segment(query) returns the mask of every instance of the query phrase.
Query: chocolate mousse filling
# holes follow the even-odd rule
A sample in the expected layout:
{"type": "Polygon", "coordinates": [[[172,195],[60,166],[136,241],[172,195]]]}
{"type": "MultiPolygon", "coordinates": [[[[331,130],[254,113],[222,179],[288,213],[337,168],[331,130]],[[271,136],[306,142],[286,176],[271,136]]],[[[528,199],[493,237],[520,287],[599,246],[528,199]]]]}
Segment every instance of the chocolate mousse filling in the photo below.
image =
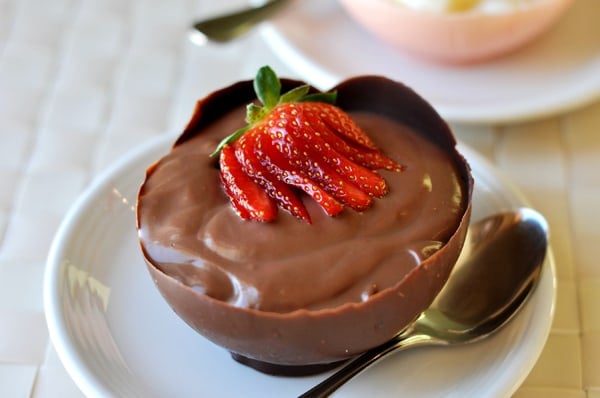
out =
{"type": "Polygon", "coordinates": [[[462,215],[463,195],[459,177],[448,154],[404,125],[376,114],[363,112],[350,115],[390,157],[406,166],[403,172],[378,171],[388,181],[389,193],[365,212],[360,213],[347,209],[336,217],[328,217],[311,199],[304,202],[313,220],[312,224],[300,222],[285,211],[272,223],[249,222],[236,215],[223,194],[214,160],[208,156],[224,134],[231,131],[244,116],[241,108],[228,114],[182,145],[177,146],[157,164],[146,184],[142,198],[140,236],[147,255],[162,271],[197,291],[236,306],[274,312],[288,312],[300,309],[315,310],[368,300],[370,296],[395,284],[430,255],[440,248],[454,231],[462,215]]]}
{"type": "MultiPolygon", "coordinates": [[[[327,216],[315,202],[303,196],[303,201],[312,219],[312,224],[304,223],[281,209],[275,221],[266,223],[243,220],[233,210],[221,186],[216,161],[209,156],[222,138],[244,125],[245,94],[239,97],[236,88],[221,92],[212,105],[216,110],[199,109],[186,130],[169,153],[149,168],[138,197],[138,228],[141,247],[152,271],[177,283],[162,293],[170,302],[182,300],[174,292],[184,286],[187,295],[207,296],[209,300],[252,312],[253,317],[293,316],[297,313],[338,311],[349,306],[367,303],[383,291],[398,285],[447,243],[461,225],[469,208],[472,182],[464,160],[453,150],[455,143],[451,135],[430,133],[438,129],[448,130],[441,119],[431,118],[431,109],[425,103],[413,104],[393,90],[386,92],[384,79],[370,78],[383,84],[377,96],[366,96],[360,80],[340,90],[339,103],[389,157],[406,167],[402,172],[379,170],[389,186],[389,193],[363,213],[347,209],[335,217],[327,216]],[[219,101],[237,106],[223,106],[219,101]]],[[[234,358],[268,373],[286,373],[283,368],[316,365],[315,371],[322,371],[325,364],[342,360],[343,356],[330,355],[323,360],[310,359],[278,360],[277,353],[254,359],[232,349],[234,358]]],[[[442,285],[438,281],[430,286],[419,286],[425,296],[442,285]]],[[[190,322],[197,330],[206,331],[202,322],[212,321],[201,315],[199,322],[190,322]]],[[[439,270],[440,279],[445,280],[452,266],[439,270]]],[[[286,331],[273,330],[273,339],[286,331]]],[[[208,337],[221,343],[219,336],[211,336],[209,331],[208,337]]],[[[346,353],[350,355],[368,347],[359,348],[346,353]]],[[[267,335],[261,344],[269,345],[267,335]]]]}

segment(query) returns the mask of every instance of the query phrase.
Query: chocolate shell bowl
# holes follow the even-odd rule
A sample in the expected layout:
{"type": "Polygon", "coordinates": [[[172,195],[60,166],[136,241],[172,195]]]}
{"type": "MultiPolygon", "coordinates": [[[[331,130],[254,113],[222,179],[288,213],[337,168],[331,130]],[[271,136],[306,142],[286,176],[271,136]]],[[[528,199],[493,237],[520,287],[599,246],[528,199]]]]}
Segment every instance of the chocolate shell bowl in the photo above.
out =
{"type": "MultiPolygon", "coordinates": [[[[383,170],[379,172],[389,184],[389,193],[363,212],[346,209],[334,217],[328,216],[308,197],[302,198],[312,219],[311,223],[301,221],[280,209],[276,220],[269,223],[244,220],[234,212],[220,184],[218,165],[209,155],[222,138],[244,125],[244,107],[255,99],[252,81],[244,81],[215,92],[198,102],[191,120],[168,154],[149,167],[138,196],[137,217],[140,244],[151,276],[166,301],[181,318],[201,335],[230,352],[236,360],[263,372],[287,375],[301,375],[319,372],[388,340],[404,328],[429,306],[446,281],[461,250],[470,218],[473,183],[468,164],[455,148],[456,142],[447,125],[428,103],[404,85],[381,77],[364,76],[347,80],[332,89],[337,91],[337,105],[348,113],[390,157],[405,165],[402,172],[383,170]]],[[[299,86],[301,82],[283,79],[282,84],[284,91],[299,86]]]]}

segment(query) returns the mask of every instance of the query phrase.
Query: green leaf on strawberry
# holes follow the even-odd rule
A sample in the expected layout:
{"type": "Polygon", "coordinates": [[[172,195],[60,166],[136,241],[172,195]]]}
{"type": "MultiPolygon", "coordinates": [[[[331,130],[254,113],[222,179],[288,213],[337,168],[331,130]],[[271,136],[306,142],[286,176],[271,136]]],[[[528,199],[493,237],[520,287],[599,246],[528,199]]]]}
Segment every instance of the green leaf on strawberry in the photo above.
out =
{"type": "Polygon", "coordinates": [[[281,90],[281,85],[279,79],[271,68],[266,66],[259,69],[259,70],[254,81],[254,89],[259,100],[263,103],[265,108],[270,109],[276,106],[279,102],[281,90]]]}
{"type": "Polygon", "coordinates": [[[280,104],[298,102],[321,102],[334,104],[338,94],[334,92],[309,94],[310,86],[306,85],[299,86],[281,95],[281,84],[279,79],[273,70],[268,65],[260,68],[254,80],[253,86],[258,99],[262,103],[262,107],[251,102],[247,107],[245,121],[249,125],[236,131],[223,139],[217,146],[215,150],[211,153],[211,157],[216,157],[225,145],[235,141],[249,129],[253,125],[259,122],[274,108],[280,104]]]}
{"type": "Polygon", "coordinates": [[[342,110],[334,105],[337,93],[321,93],[309,94],[310,87],[306,85],[297,87],[281,96],[281,83],[272,69],[266,65],[259,70],[254,81],[254,89],[262,106],[252,103],[247,106],[246,121],[249,125],[238,130],[221,141],[211,156],[219,155],[220,174],[224,189],[238,215],[245,219],[267,222],[276,219],[276,207],[283,208],[296,217],[310,223],[311,219],[301,199],[302,191],[318,203],[329,216],[337,215],[346,207],[362,212],[372,205],[374,198],[384,196],[388,189],[385,180],[373,170],[380,169],[401,171],[403,167],[383,154],[360,127],[342,110]]]}

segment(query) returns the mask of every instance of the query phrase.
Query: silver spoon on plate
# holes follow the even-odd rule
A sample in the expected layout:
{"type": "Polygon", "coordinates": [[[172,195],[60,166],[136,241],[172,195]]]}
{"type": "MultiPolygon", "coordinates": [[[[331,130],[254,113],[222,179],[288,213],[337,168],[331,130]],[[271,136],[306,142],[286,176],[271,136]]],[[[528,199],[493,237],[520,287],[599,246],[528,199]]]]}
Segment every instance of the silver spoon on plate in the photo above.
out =
{"type": "Polygon", "coordinates": [[[390,354],[411,347],[433,345],[443,346],[473,342],[485,338],[498,330],[513,318],[533,292],[539,280],[548,245],[548,225],[543,216],[532,209],[522,208],[515,211],[502,213],[486,218],[472,225],[469,229],[464,248],[447,283],[429,308],[412,324],[394,338],[380,346],[372,349],[350,361],[335,373],[299,397],[304,398],[314,398],[327,397],[352,378],[371,365],[390,354]]]}
{"type": "Polygon", "coordinates": [[[208,42],[225,43],[235,39],[249,31],[258,24],[266,19],[283,6],[289,0],[270,0],[259,6],[247,8],[200,21],[194,23],[189,37],[192,42],[199,45],[202,45],[208,42]]]}

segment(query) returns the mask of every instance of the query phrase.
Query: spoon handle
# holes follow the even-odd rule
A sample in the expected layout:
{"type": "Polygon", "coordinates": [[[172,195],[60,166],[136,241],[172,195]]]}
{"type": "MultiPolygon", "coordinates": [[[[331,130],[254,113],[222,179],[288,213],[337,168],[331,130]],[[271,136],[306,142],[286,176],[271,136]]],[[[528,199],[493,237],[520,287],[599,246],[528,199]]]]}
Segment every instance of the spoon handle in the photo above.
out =
{"type": "Polygon", "coordinates": [[[263,5],[238,11],[228,14],[196,22],[193,26],[194,30],[208,40],[223,43],[232,40],[248,31],[256,25],[266,19],[274,11],[288,0],[270,0],[263,5]]]}
{"type": "Polygon", "coordinates": [[[299,398],[321,398],[328,397],[340,387],[371,365],[391,353],[407,348],[418,345],[424,345],[433,343],[435,341],[430,336],[418,333],[408,333],[406,334],[400,334],[379,346],[367,351],[346,363],[346,364],[332,375],[298,397],[299,398]]]}

